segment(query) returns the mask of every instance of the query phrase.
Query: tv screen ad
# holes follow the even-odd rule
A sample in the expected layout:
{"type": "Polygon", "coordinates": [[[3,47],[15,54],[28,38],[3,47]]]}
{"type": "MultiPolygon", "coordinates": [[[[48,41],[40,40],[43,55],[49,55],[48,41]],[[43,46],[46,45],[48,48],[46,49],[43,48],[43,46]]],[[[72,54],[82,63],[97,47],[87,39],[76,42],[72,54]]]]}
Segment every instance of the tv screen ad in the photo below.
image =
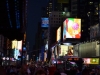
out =
{"type": "Polygon", "coordinates": [[[83,58],[84,64],[99,64],[99,58],[83,58]]]}
{"type": "Polygon", "coordinates": [[[21,56],[22,52],[22,40],[18,41],[17,40],[13,40],[12,43],[12,49],[14,50],[12,50],[14,53],[14,57],[17,61],[19,59],[18,56],[21,56]]]}
{"type": "Polygon", "coordinates": [[[58,43],[61,39],[61,28],[60,26],[57,30],[57,34],[56,38],[57,36],[56,41],[58,41],[58,43]]]}
{"type": "Polygon", "coordinates": [[[61,50],[59,52],[59,56],[65,56],[67,54],[68,50],[68,46],[66,45],[61,45],[61,50]]]}
{"type": "Polygon", "coordinates": [[[63,40],[66,40],[66,38],[71,38],[80,39],[81,37],[81,19],[73,18],[67,18],[63,23],[63,40]]]}
{"type": "Polygon", "coordinates": [[[41,18],[41,27],[45,27],[43,28],[48,27],[49,27],[49,18],[41,18]]]}

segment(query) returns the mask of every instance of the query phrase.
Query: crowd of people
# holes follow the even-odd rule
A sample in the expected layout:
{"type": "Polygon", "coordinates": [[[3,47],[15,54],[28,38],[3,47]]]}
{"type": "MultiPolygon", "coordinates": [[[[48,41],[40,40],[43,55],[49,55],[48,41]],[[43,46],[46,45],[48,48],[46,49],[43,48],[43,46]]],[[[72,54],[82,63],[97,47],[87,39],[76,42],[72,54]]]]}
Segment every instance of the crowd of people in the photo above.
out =
{"type": "Polygon", "coordinates": [[[96,67],[95,68],[85,67],[81,69],[77,67],[72,67],[68,69],[66,68],[62,68],[62,67],[57,69],[55,66],[49,66],[51,67],[45,66],[40,66],[39,64],[39,66],[31,64],[32,65],[26,65],[18,66],[20,65],[16,66],[7,66],[3,67],[5,66],[0,66],[0,75],[100,75],[100,68],[96,67]]]}

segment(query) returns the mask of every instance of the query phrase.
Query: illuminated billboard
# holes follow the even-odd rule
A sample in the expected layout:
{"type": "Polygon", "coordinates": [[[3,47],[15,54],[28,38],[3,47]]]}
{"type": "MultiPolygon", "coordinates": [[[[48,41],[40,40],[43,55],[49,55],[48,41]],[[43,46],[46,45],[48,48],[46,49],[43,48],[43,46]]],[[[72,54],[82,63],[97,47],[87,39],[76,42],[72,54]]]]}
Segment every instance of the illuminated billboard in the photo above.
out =
{"type": "Polygon", "coordinates": [[[49,27],[49,18],[41,18],[41,27],[49,27]]]}
{"type": "Polygon", "coordinates": [[[60,47],[61,50],[59,50],[59,56],[65,56],[67,54],[68,50],[68,46],[66,45],[61,45],[61,49],[60,47]]]}
{"type": "Polygon", "coordinates": [[[99,64],[99,58],[83,58],[84,64],[99,64]]]}
{"type": "Polygon", "coordinates": [[[77,39],[81,38],[81,19],[73,18],[67,18],[63,23],[63,40],[65,40],[67,38],[73,38],[77,39]]]}
{"type": "Polygon", "coordinates": [[[18,59],[18,56],[21,56],[21,52],[17,49],[15,49],[14,52],[14,58],[17,59],[18,59]]]}
{"type": "Polygon", "coordinates": [[[46,52],[48,49],[48,41],[46,39],[45,50],[46,52]]]}
{"type": "Polygon", "coordinates": [[[60,26],[57,30],[57,40],[56,38],[57,41],[61,40],[61,28],[60,26]]]}
{"type": "Polygon", "coordinates": [[[20,50],[22,50],[22,41],[18,41],[17,49],[20,50]]]}
{"type": "Polygon", "coordinates": [[[22,39],[21,41],[13,40],[12,43],[12,49],[15,49],[22,50],[22,39]]]}
{"type": "Polygon", "coordinates": [[[17,40],[13,40],[12,43],[12,49],[17,49],[17,40]]]}

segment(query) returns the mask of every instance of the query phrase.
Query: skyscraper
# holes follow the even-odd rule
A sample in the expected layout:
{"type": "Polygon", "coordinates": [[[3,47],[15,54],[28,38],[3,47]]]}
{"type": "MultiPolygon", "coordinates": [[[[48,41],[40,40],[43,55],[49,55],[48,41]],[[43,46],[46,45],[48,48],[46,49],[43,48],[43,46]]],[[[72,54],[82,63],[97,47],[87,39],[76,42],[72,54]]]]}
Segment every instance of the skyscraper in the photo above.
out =
{"type": "Polygon", "coordinates": [[[71,0],[71,16],[77,18],[81,18],[82,22],[81,26],[82,24],[81,28],[82,26],[81,30],[82,28],[82,34],[81,39],[82,37],[81,41],[88,41],[90,38],[90,26],[93,26],[99,23],[99,18],[98,20],[99,17],[98,12],[99,4],[99,0],[71,0]]]}
{"type": "Polygon", "coordinates": [[[25,31],[25,29],[27,21],[27,0],[13,0],[15,1],[8,0],[4,0],[0,2],[1,7],[0,5],[0,10],[2,10],[0,14],[1,15],[0,20],[0,33],[3,34],[11,39],[16,39],[14,38],[18,39],[16,38],[21,39],[23,38],[22,35],[25,31]],[[13,37],[14,36],[16,37],[13,37]]]}

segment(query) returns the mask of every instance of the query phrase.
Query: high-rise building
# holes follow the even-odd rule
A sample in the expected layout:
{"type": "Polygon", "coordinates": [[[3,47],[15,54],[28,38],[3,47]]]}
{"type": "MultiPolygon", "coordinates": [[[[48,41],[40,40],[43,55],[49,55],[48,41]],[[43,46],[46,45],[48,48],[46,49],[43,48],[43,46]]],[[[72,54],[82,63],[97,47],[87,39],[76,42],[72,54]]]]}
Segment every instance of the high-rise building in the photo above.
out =
{"type": "Polygon", "coordinates": [[[81,30],[82,28],[82,34],[81,39],[82,37],[81,41],[88,41],[90,38],[90,26],[93,26],[99,23],[99,19],[97,18],[99,18],[98,13],[99,4],[99,0],[71,0],[71,16],[77,18],[81,18],[82,22],[81,26],[82,24],[81,28],[82,26],[81,30]]]}
{"type": "Polygon", "coordinates": [[[67,11],[65,12],[70,11],[70,0],[57,0],[57,7],[56,5],[57,11],[67,11]]]}
{"type": "Polygon", "coordinates": [[[53,44],[57,42],[56,39],[56,32],[58,31],[56,31],[59,26],[63,25],[63,21],[68,17],[70,17],[70,12],[64,12],[56,11],[52,11],[51,16],[49,18],[49,25],[50,23],[48,30],[48,36],[49,34],[48,40],[48,44],[49,42],[48,47],[49,51],[48,52],[48,56],[51,56],[49,54],[50,48],[51,48],[53,44]]]}
{"type": "Polygon", "coordinates": [[[70,7],[71,9],[70,4],[70,0],[49,0],[49,2],[46,8],[47,14],[49,17],[52,11],[65,11],[65,12],[69,11],[70,13],[70,7]]]}
{"type": "Polygon", "coordinates": [[[8,0],[4,0],[0,2],[0,6],[1,4],[0,9],[1,10],[2,10],[0,13],[1,17],[0,18],[0,33],[1,33],[10,38],[11,39],[16,39],[14,38],[18,39],[16,38],[21,39],[23,38],[22,34],[25,32],[25,28],[27,23],[27,0],[16,0],[12,1],[8,0]]]}
{"type": "Polygon", "coordinates": [[[46,8],[48,17],[50,16],[51,12],[56,10],[57,9],[56,4],[57,4],[57,0],[49,0],[49,1],[46,8]]]}

